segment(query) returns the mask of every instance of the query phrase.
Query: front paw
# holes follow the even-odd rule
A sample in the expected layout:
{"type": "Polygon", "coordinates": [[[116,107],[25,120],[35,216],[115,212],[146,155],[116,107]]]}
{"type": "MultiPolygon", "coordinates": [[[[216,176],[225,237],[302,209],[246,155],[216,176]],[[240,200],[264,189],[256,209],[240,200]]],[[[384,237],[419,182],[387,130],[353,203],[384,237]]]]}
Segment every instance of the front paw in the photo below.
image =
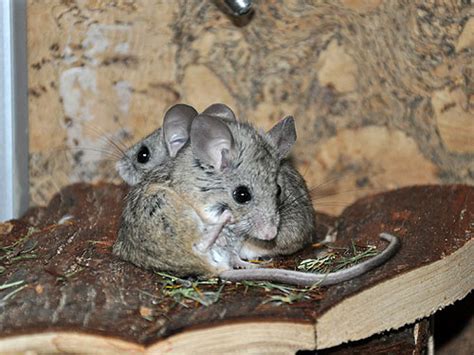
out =
{"type": "Polygon", "coordinates": [[[261,248],[249,242],[245,242],[241,249],[239,253],[240,258],[248,260],[253,260],[272,257],[271,256],[271,254],[269,250],[261,248]]]}
{"type": "Polygon", "coordinates": [[[247,269],[254,269],[260,267],[258,266],[260,265],[249,262],[243,260],[236,256],[233,261],[233,266],[234,268],[247,269]]]}
{"type": "Polygon", "coordinates": [[[225,210],[219,217],[218,223],[221,224],[221,223],[224,224],[234,223],[235,221],[235,220],[232,214],[229,210],[225,210]]]}

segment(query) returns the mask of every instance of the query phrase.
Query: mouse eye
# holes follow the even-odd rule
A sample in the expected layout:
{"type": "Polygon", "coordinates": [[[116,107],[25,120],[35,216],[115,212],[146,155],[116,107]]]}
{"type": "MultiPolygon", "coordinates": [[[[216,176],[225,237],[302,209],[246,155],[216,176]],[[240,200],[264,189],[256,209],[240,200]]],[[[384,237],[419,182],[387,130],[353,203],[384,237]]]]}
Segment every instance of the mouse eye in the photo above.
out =
{"type": "Polygon", "coordinates": [[[237,203],[242,204],[249,202],[252,198],[251,194],[249,190],[246,186],[240,185],[234,190],[232,195],[234,199],[237,203]]]}
{"type": "Polygon", "coordinates": [[[150,158],[150,153],[149,149],[145,146],[142,146],[139,150],[137,154],[137,161],[142,164],[144,164],[148,162],[150,158]]]}
{"type": "Polygon", "coordinates": [[[280,198],[282,190],[280,185],[278,183],[277,185],[277,198],[280,198]]]}

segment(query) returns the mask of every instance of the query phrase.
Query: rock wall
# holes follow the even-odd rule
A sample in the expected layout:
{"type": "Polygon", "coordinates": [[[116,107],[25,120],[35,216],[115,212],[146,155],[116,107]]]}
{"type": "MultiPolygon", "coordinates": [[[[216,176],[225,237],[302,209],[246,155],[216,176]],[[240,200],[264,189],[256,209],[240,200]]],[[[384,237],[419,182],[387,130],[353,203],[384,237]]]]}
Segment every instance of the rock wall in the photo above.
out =
{"type": "Polygon", "coordinates": [[[51,1],[29,0],[28,19],[31,202],[44,205],[60,187],[76,181],[118,180],[113,165],[121,149],[158,127],[166,108],[177,102],[188,103],[201,110],[211,103],[222,102],[233,107],[239,116],[267,129],[285,115],[295,115],[299,139],[293,151],[294,160],[314,191],[316,208],[334,213],[360,195],[411,184],[459,182],[474,183],[474,8],[467,1],[405,1],[349,0],[331,1],[275,0],[255,1],[255,13],[249,18],[239,22],[224,14],[216,1],[193,1],[73,0],[51,1]]]}

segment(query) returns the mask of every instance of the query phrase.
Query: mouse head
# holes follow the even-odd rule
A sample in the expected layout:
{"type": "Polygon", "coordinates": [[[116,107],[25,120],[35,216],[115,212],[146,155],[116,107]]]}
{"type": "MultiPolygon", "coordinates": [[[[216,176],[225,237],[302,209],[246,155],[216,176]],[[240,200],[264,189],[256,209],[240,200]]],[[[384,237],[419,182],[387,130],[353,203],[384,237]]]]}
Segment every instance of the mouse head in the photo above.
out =
{"type": "Polygon", "coordinates": [[[205,194],[206,204],[215,214],[222,213],[227,208],[232,214],[236,223],[231,226],[239,235],[247,235],[254,238],[265,240],[273,240],[277,235],[280,218],[278,207],[281,188],[277,182],[281,160],[287,156],[296,139],[296,134],[293,117],[288,117],[279,122],[266,134],[260,134],[250,125],[233,121],[228,121],[219,117],[201,114],[194,119],[191,129],[191,144],[192,152],[196,160],[196,166],[204,172],[201,179],[203,183],[201,190],[205,194]]]}
{"type": "Polygon", "coordinates": [[[122,178],[130,185],[134,185],[140,181],[145,173],[161,165],[167,161],[175,157],[180,150],[188,141],[192,121],[197,114],[196,110],[190,106],[182,104],[178,104],[171,107],[166,113],[163,122],[163,127],[156,130],[148,136],[128,149],[117,163],[116,168],[122,178]]]}

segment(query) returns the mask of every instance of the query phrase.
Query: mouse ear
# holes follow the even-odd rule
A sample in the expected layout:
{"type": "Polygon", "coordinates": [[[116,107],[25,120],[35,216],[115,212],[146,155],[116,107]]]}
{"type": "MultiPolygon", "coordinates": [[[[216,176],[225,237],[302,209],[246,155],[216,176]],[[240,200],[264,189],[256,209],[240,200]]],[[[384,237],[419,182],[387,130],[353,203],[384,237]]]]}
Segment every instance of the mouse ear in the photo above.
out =
{"type": "Polygon", "coordinates": [[[267,135],[270,139],[275,145],[277,147],[280,159],[286,158],[295,142],[297,137],[296,132],[294,118],[291,116],[287,116],[268,131],[267,135]]]}
{"type": "Polygon", "coordinates": [[[231,109],[231,108],[224,104],[220,103],[216,103],[206,108],[202,113],[203,114],[208,116],[212,116],[221,118],[225,120],[236,121],[236,118],[234,113],[231,109]]]}
{"type": "Polygon", "coordinates": [[[233,137],[227,125],[218,117],[201,114],[196,117],[192,123],[191,132],[191,143],[193,154],[200,160],[213,166],[217,169],[222,170],[229,166],[234,144],[233,143],[233,137]]]}
{"type": "Polygon", "coordinates": [[[163,135],[170,157],[175,157],[181,148],[185,145],[188,140],[192,121],[198,114],[194,108],[188,105],[182,104],[178,104],[171,107],[166,113],[163,122],[163,135]]]}

